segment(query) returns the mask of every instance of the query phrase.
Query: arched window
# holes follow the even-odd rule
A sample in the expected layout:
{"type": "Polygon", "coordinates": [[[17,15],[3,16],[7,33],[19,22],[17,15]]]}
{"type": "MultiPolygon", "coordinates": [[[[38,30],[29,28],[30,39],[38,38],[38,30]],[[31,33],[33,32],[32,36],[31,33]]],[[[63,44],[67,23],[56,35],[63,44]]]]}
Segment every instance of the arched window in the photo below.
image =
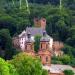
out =
{"type": "Polygon", "coordinates": [[[43,49],[43,50],[47,48],[47,45],[44,43],[41,44],[41,49],[43,49]]]}

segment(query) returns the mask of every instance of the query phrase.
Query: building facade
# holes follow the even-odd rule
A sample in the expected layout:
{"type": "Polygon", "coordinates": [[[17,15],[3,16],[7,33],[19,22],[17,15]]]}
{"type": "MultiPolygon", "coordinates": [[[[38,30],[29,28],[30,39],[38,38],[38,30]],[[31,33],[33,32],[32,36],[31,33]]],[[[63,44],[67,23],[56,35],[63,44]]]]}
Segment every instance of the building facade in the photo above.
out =
{"type": "MultiPolygon", "coordinates": [[[[14,37],[13,42],[13,43],[16,48],[16,45],[19,46],[19,47],[23,52],[25,49],[25,43],[28,38],[27,37],[27,33],[30,32],[31,34],[31,38],[34,42],[35,35],[36,37],[38,35],[43,36],[43,31],[47,32],[46,31],[45,28],[46,30],[46,19],[44,18],[40,18],[42,19],[35,18],[34,21],[34,25],[36,26],[32,27],[27,27],[26,30],[25,30],[20,34],[16,37],[14,37]],[[17,40],[18,40],[18,41],[17,42],[17,40]],[[18,44],[19,45],[17,45],[17,44],[18,44]]],[[[49,44],[50,42],[49,46],[52,50],[53,40],[54,39],[47,34],[47,38],[51,39],[49,40],[49,44]]]]}
{"type": "Polygon", "coordinates": [[[47,34],[45,28],[46,30],[46,19],[45,18],[41,18],[41,19],[36,18],[35,17],[34,22],[35,27],[27,27],[26,30],[25,30],[19,35],[17,36],[19,37],[14,37],[13,39],[13,43],[16,48],[20,48],[21,50],[21,51],[25,52],[30,55],[32,56],[36,56],[37,55],[40,59],[42,64],[42,68],[47,70],[49,74],[50,75],[64,75],[63,71],[67,69],[73,70],[75,73],[75,68],[74,70],[71,66],[67,65],[51,64],[51,58],[54,54],[56,56],[60,56],[64,53],[61,51],[61,48],[65,47],[64,46],[62,42],[57,41],[53,41],[53,38],[51,37],[47,34]],[[34,46],[35,39],[33,38],[37,35],[41,35],[39,49],[37,53],[35,53],[34,46]]]}
{"type": "Polygon", "coordinates": [[[31,34],[29,33],[27,34],[28,38],[28,39],[25,44],[25,48],[24,53],[25,51],[28,55],[35,56],[37,55],[40,59],[42,64],[42,68],[46,70],[47,70],[49,75],[64,75],[63,71],[66,70],[71,70],[75,72],[75,69],[68,65],[52,64],[51,63],[52,51],[50,49],[49,45],[49,41],[50,39],[45,36],[47,35],[46,32],[43,32],[43,36],[40,38],[40,42],[39,49],[37,53],[35,53],[34,48],[34,42],[31,38],[31,34]]]}
{"type": "Polygon", "coordinates": [[[49,45],[50,43],[49,44],[50,39],[46,37],[46,32],[43,32],[43,35],[41,39],[40,40],[40,46],[38,51],[38,55],[40,58],[43,65],[50,65],[51,63],[51,51],[49,46],[51,45],[49,45]]]}
{"type": "MultiPolygon", "coordinates": [[[[34,39],[36,35],[37,36],[38,35],[43,36],[43,31],[47,32],[46,31],[46,19],[45,18],[37,19],[39,18],[34,18],[34,25],[36,26],[32,27],[27,27],[26,30],[25,30],[20,34],[16,37],[13,38],[13,45],[17,48],[18,48],[23,51],[25,50],[25,44],[27,39],[28,41],[28,39],[27,35],[29,31],[31,34],[31,38],[34,42],[36,40],[34,39]]],[[[62,47],[63,49],[63,43],[58,41],[53,41],[53,38],[47,34],[46,33],[46,38],[50,39],[49,40],[49,49],[53,51],[53,55],[57,56],[61,56],[63,53],[61,50],[62,47]]]]}

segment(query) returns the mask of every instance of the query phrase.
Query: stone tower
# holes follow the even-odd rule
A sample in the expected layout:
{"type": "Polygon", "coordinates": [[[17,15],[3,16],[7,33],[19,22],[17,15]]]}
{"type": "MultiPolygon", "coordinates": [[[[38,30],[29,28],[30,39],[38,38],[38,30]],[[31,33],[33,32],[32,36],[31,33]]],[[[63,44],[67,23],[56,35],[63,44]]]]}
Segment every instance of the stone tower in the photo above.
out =
{"type": "Polygon", "coordinates": [[[34,42],[31,38],[31,34],[29,33],[27,34],[28,38],[25,43],[25,52],[30,55],[35,56],[34,47],[34,42]]]}
{"type": "Polygon", "coordinates": [[[34,18],[34,26],[36,27],[40,27],[39,19],[38,18],[34,18]]]}
{"type": "Polygon", "coordinates": [[[40,20],[40,24],[42,29],[46,29],[46,19],[45,18],[41,18],[40,20]]]}
{"type": "Polygon", "coordinates": [[[42,29],[46,29],[46,19],[45,18],[37,19],[39,18],[34,18],[34,23],[35,27],[41,27],[42,29]]]}
{"type": "Polygon", "coordinates": [[[51,52],[49,46],[49,38],[46,37],[46,32],[44,30],[43,35],[43,36],[40,40],[40,48],[38,52],[38,54],[40,58],[43,65],[49,65],[50,67],[51,63],[51,52]]]}

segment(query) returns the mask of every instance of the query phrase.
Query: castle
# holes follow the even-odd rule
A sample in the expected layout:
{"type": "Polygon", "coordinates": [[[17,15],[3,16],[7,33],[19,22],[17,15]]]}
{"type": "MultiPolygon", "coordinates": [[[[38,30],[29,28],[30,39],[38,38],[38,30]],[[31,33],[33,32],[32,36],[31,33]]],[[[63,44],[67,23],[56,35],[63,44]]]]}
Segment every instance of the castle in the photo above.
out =
{"type": "MultiPolygon", "coordinates": [[[[46,30],[46,19],[45,18],[37,19],[39,18],[34,18],[34,27],[27,27],[26,30],[25,29],[22,33],[15,37],[13,37],[13,45],[17,48],[23,51],[25,50],[25,43],[28,38],[27,35],[30,31],[31,37],[31,38],[34,42],[36,40],[34,39],[36,35],[44,36],[43,35],[44,30],[46,33],[47,33],[46,30]]],[[[63,48],[63,43],[59,41],[53,41],[53,38],[47,34],[45,35],[47,36],[45,37],[49,39],[49,49],[52,50],[54,55],[56,56],[60,56],[64,53],[60,50],[63,48]]]]}
{"type": "Polygon", "coordinates": [[[25,30],[17,37],[15,37],[16,39],[15,38],[13,42],[16,47],[21,49],[22,51],[27,53],[28,54],[32,56],[36,56],[36,55],[41,59],[42,67],[42,68],[47,70],[49,74],[50,75],[64,75],[63,71],[67,69],[69,69],[73,70],[73,68],[71,66],[67,65],[51,64],[51,57],[55,54],[57,56],[59,56],[63,54],[61,50],[62,47],[63,49],[63,43],[58,41],[53,41],[53,38],[48,35],[45,29],[46,27],[46,19],[45,18],[41,18],[40,20],[36,18],[35,20],[34,18],[34,21],[35,27],[27,27],[25,32],[25,30]],[[37,34],[42,36],[40,39],[40,43],[38,52],[36,54],[34,48],[34,43],[35,41],[34,36],[37,35],[37,34]]]}

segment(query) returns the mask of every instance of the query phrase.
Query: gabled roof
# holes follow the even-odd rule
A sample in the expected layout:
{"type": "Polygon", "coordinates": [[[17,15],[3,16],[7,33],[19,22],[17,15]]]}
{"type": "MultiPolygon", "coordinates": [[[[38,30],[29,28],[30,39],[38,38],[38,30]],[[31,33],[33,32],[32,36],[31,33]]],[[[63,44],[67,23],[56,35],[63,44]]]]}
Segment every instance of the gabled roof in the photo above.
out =
{"type": "MultiPolygon", "coordinates": [[[[31,27],[27,27],[25,32],[25,30],[18,36],[21,37],[26,37],[29,32],[31,35],[31,36],[35,36],[38,35],[43,36],[43,32],[45,31],[46,33],[46,30],[41,29],[43,28],[31,27]]],[[[48,41],[50,41],[48,40],[53,38],[51,37],[47,34],[46,37],[47,38],[42,40],[48,41]]]]}
{"type": "Polygon", "coordinates": [[[43,29],[41,28],[32,27],[28,27],[27,29],[26,27],[26,32],[30,32],[32,36],[39,35],[43,36],[43,29]]]}
{"type": "Polygon", "coordinates": [[[23,37],[27,36],[25,29],[19,36],[19,37],[23,37]]]}

